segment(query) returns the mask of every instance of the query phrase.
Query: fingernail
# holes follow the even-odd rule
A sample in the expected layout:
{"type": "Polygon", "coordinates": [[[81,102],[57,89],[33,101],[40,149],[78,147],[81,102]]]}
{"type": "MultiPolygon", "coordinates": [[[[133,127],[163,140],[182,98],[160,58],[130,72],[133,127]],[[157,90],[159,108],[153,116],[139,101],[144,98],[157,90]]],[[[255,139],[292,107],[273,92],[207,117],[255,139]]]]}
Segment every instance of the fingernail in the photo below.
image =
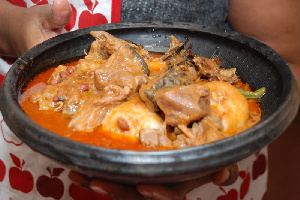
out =
{"type": "Polygon", "coordinates": [[[213,174],[211,178],[213,183],[216,185],[222,186],[226,184],[228,180],[230,180],[231,173],[229,169],[227,168],[225,168],[213,174]]]}
{"type": "Polygon", "coordinates": [[[222,177],[220,181],[220,185],[224,185],[223,186],[227,185],[228,181],[229,183],[231,179],[231,171],[227,168],[226,167],[223,171],[222,177]]]}
{"type": "Polygon", "coordinates": [[[144,192],[139,191],[143,196],[147,198],[151,198],[152,200],[152,198],[156,199],[165,200],[169,200],[171,199],[165,196],[160,193],[155,192],[153,191],[154,192],[142,191],[144,192]]]}
{"type": "Polygon", "coordinates": [[[142,196],[148,198],[152,198],[164,200],[166,199],[166,197],[158,193],[153,191],[151,192],[150,192],[147,190],[145,190],[139,187],[137,187],[137,189],[142,196]]]}
{"type": "Polygon", "coordinates": [[[80,186],[85,188],[89,188],[90,180],[89,178],[79,173],[74,171],[70,171],[68,175],[69,179],[74,183],[80,186]]]}
{"type": "Polygon", "coordinates": [[[105,190],[99,185],[101,183],[99,183],[95,180],[93,180],[90,184],[90,188],[94,191],[101,194],[106,196],[107,194],[108,196],[108,192],[105,190]]]}
{"type": "Polygon", "coordinates": [[[152,194],[146,191],[139,191],[140,194],[147,198],[152,198],[153,197],[152,194]]]}
{"type": "MultiPolygon", "coordinates": [[[[170,198],[158,193],[154,192],[153,195],[153,196],[155,199],[166,200],[170,200],[170,198]]],[[[172,197],[172,199],[173,199],[173,198],[172,197]]]]}

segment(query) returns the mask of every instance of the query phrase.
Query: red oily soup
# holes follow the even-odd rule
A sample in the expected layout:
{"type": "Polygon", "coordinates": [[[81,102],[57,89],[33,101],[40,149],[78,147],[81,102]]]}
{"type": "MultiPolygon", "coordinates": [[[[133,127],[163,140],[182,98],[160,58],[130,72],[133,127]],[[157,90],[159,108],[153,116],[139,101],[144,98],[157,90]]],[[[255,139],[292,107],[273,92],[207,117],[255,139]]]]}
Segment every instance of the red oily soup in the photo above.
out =
{"type": "Polygon", "coordinates": [[[33,121],[56,134],[80,142],[109,148],[139,150],[159,150],[184,148],[203,144],[226,138],[250,128],[261,119],[260,103],[254,98],[248,98],[241,91],[251,91],[249,85],[243,82],[235,73],[235,68],[223,69],[218,58],[211,59],[195,55],[189,48],[185,49],[188,41],[182,42],[171,35],[170,49],[163,55],[151,54],[142,46],[115,37],[105,31],[94,31],[90,34],[96,38],[85,57],[73,62],[57,66],[37,75],[24,89],[20,103],[23,109],[33,121]]]}

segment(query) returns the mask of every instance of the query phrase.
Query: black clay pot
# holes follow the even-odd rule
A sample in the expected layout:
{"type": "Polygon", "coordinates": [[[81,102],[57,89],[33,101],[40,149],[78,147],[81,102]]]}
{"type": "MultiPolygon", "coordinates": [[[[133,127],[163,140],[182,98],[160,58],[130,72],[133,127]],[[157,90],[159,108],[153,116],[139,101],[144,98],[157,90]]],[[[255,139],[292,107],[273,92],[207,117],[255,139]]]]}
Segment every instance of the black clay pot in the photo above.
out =
{"type": "Polygon", "coordinates": [[[8,73],[2,85],[1,102],[1,107],[4,119],[8,126],[18,137],[35,150],[46,156],[77,170],[84,171],[91,175],[110,180],[129,183],[145,182],[150,183],[163,183],[184,181],[199,177],[225,166],[236,162],[252,154],[267,145],[277,137],[287,128],[294,118],[298,110],[299,98],[295,79],[287,64],[277,53],[267,46],[257,41],[234,32],[219,29],[211,27],[188,23],[162,22],[144,22],[140,23],[129,23],[111,24],[91,27],[64,34],[44,42],[28,51],[16,61],[8,73]],[[252,128],[229,138],[200,146],[183,149],[164,151],[152,151],[148,152],[108,149],[84,144],[66,139],[44,129],[31,120],[23,111],[18,102],[21,90],[32,77],[55,64],[65,63],[75,58],[82,57],[87,52],[94,38],[89,33],[94,30],[102,30],[107,31],[117,37],[128,40],[138,44],[144,44],[145,48],[151,51],[165,52],[168,48],[170,40],[168,36],[173,35],[182,41],[187,37],[193,45],[193,53],[207,57],[219,57],[223,67],[237,68],[237,74],[241,77],[255,89],[266,87],[266,94],[261,98],[263,115],[263,119],[252,128]]]}

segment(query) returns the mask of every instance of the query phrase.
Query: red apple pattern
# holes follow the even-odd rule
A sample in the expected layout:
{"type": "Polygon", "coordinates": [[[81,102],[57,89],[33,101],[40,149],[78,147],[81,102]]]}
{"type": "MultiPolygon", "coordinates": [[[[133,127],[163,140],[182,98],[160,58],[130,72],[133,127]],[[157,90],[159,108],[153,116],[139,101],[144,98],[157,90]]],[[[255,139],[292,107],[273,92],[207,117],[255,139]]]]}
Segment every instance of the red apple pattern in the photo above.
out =
{"type": "Polygon", "coordinates": [[[31,0],[34,4],[39,5],[49,4],[48,3],[48,1],[46,0],[31,0]]]}
{"type": "Polygon", "coordinates": [[[232,189],[227,192],[221,187],[220,186],[220,190],[225,193],[224,194],[224,195],[219,196],[217,199],[218,200],[238,200],[238,193],[236,189],[232,189]]]}
{"type": "MultiPolygon", "coordinates": [[[[243,199],[257,200],[251,196],[250,197],[249,191],[251,183],[256,180],[261,176],[265,174],[267,169],[267,158],[265,154],[258,151],[258,152],[253,155],[255,155],[254,160],[252,163],[252,171],[248,170],[251,165],[245,170],[241,170],[239,173],[239,180],[240,184],[237,185],[235,189],[231,189],[231,187],[226,187],[228,191],[226,191],[223,186],[219,188],[222,194],[215,199],[218,200],[245,200],[243,199]]],[[[265,200],[267,192],[266,191],[260,199],[265,200]]],[[[185,197],[185,200],[187,200],[187,197],[185,197]]],[[[201,200],[201,198],[200,198],[196,200],[201,200]]]]}
{"type": "Polygon", "coordinates": [[[8,1],[15,5],[23,7],[27,7],[27,5],[25,1],[23,0],[6,0],[8,1]]]}
{"type": "Polygon", "coordinates": [[[4,180],[6,172],[6,166],[2,160],[0,158],[0,182],[2,182],[4,180]]]}
{"type": "Polygon", "coordinates": [[[265,155],[260,153],[261,152],[257,152],[256,155],[256,159],[253,164],[252,169],[252,179],[255,180],[260,176],[265,173],[265,172],[267,168],[267,162],[266,157],[265,155]]]}
{"type": "Polygon", "coordinates": [[[240,188],[240,199],[243,200],[248,192],[250,185],[250,173],[247,169],[247,171],[240,171],[239,175],[242,179],[243,180],[241,185],[240,188]]]}
{"type": "Polygon", "coordinates": [[[25,164],[25,161],[23,160],[21,161],[18,157],[11,153],[10,155],[13,161],[13,163],[17,166],[15,167],[11,167],[9,170],[9,180],[10,184],[13,189],[18,190],[24,193],[28,193],[33,189],[34,181],[32,174],[28,171],[22,169],[25,164]]]}
{"type": "Polygon", "coordinates": [[[65,170],[62,168],[54,168],[51,172],[51,170],[48,166],[47,171],[49,172],[50,176],[43,175],[38,178],[37,180],[36,187],[39,193],[44,197],[51,197],[54,199],[59,199],[63,196],[64,192],[64,185],[62,181],[57,177],[65,170]]]}
{"type": "Polygon", "coordinates": [[[8,130],[6,123],[5,125],[3,118],[0,122],[1,133],[5,142],[8,143],[9,143],[13,144],[17,146],[20,146],[24,143],[21,140],[17,139],[13,139],[10,137],[9,136],[10,133],[7,131],[5,130],[8,130]],[[4,127],[5,126],[7,127],[4,127]]]}
{"type": "Polygon", "coordinates": [[[72,13],[71,17],[69,21],[65,27],[66,30],[69,31],[74,28],[74,27],[76,23],[77,11],[75,7],[71,4],[70,4],[72,12],[72,13]]]}
{"type": "Polygon", "coordinates": [[[79,28],[84,28],[97,25],[109,23],[106,17],[103,14],[99,13],[95,13],[94,11],[98,4],[99,4],[98,0],[95,0],[95,1],[94,5],[93,2],[90,0],[83,0],[88,10],[83,11],[80,15],[78,25],[79,28]]]}

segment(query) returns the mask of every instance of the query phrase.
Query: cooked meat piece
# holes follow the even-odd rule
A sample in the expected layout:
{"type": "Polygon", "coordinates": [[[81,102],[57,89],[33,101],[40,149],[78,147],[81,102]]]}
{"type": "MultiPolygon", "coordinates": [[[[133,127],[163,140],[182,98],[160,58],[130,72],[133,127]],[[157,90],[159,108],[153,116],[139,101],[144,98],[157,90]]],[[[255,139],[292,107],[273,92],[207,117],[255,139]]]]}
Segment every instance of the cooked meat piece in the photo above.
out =
{"type": "Polygon", "coordinates": [[[86,56],[85,57],[84,59],[80,59],[78,63],[74,68],[73,70],[75,71],[75,76],[82,76],[89,75],[89,73],[93,71],[103,65],[107,60],[107,59],[100,58],[98,55],[94,54],[90,54],[86,56]]]}
{"type": "Polygon", "coordinates": [[[101,70],[99,69],[95,75],[95,85],[97,89],[101,91],[102,95],[101,98],[98,99],[94,102],[97,104],[101,104],[110,101],[114,102],[115,101],[119,101],[124,100],[134,93],[138,91],[141,86],[147,83],[148,79],[148,77],[144,75],[133,76],[129,73],[125,71],[119,70],[115,70],[107,69],[101,70]]]}
{"type": "Polygon", "coordinates": [[[161,79],[158,79],[152,87],[152,89],[156,90],[168,87],[178,86],[183,85],[188,85],[193,84],[193,82],[190,78],[184,71],[173,68],[174,69],[169,70],[161,79]]]}
{"type": "Polygon", "coordinates": [[[177,139],[172,142],[172,146],[175,148],[183,148],[187,147],[200,145],[222,139],[226,137],[228,137],[228,135],[222,132],[223,127],[220,119],[209,115],[199,121],[192,124],[192,128],[189,128],[185,126],[184,125],[185,133],[177,136],[177,139]],[[190,132],[188,134],[192,135],[192,137],[188,137],[186,133],[186,132],[190,132]]]}
{"type": "Polygon", "coordinates": [[[102,106],[96,105],[92,102],[82,102],[78,108],[75,114],[73,115],[69,124],[69,127],[72,128],[77,131],[81,131],[92,132],[97,126],[101,125],[102,122],[105,117],[112,107],[113,107],[119,104],[117,103],[119,102],[108,105],[104,105],[102,106]]]}
{"type": "Polygon", "coordinates": [[[184,43],[180,43],[180,42],[177,38],[172,35],[170,36],[171,40],[170,45],[170,49],[159,59],[164,60],[165,60],[170,58],[177,54],[182,50],[183,50],[184,47],[189,40],[187,38],[186,41],[184,43]]]}
{"type": "Polygon", "coordinates": [[[177,54],[176,54],[168,60],[169,69],[170,68],[176,68],[181,70],[187,73],[190,78],[194,81],[198,79],[200,77],[198,67],[195,65],[193,60],[194,56],[195,55],[191,55],[188,51],[184,50],[182,50],[177,54]]]}
{"type": "Polygon", "coordinates": [[[139,140],[142,145],[146,147],[159,147],[159,136],[158,136],[160,133],[159,129],[141,129],[139,133],[139,140]]]}
{"type": "Polygon", "coordinates": [[[117,38],[107,32],[103,31],[92,31],[90,34],[97,39],[96,42],[96,44],[93,44],[90,50],[90,53],[96,53],[103,54],[104,51],[107,55],[107,58],[120,48],[120,47],[125,45],[129,43],[119,38],[117,38]]]}
{"type": "Polygon", "coordinates": [[[124,86],[124,88],[114,84],[110,84],[105,86],[102,92],[102,96],[93,95],[88,98],[88,100],[82,100],[80,103],[69,124],[69,127],[71,127],[75,130],[82,131],[89,131],[87,132],[93,131],[96,127],[100,125],[107,114],[111,109],[120,104],[126,99],[130,97],[134,92],[130,86],[124,86]]]}
{"type": "Polygon", "coordinates": [[[66,100],[64,102],[63,113],[68,114],[74,114],[76,111],[80,102],[81,97],[80,92],[81,91],[77,88],[71,86],[73,85],[67,85],[64,90],[65,91],[65,95],[64,93],[66,100]]]}
{"type": "Polygon", "coordinates": [[[139,92],[142,100],[146,103],[147,107],[151,110],[158,111],[160,110],[155,101],[155,96],[157,91],[163,88],[171,87],[175,86],[184,85],[189,85],[194,83],[191,79],[185,72],[181,70],[177,70],[173,68],[164,74],[156,76],[152,79],[149,79],[149,81],[147,85],[141,87],[141,88],[139,92]]]}
{"type": "Polygon", "coordinates": [[[136,58],[136,56],[129,48],[125,46],[121,46],[116,52],[111,55],[105,64],[100,67],[100,68],[105,69],[105,68],[116,69],[126,71],[132,74],[133,75],[145,74],[144,68],[140,60],[136,58]]]}
{"type": "Polygon", "coordinates": [[[210,112],[210,101],[209,88],[201,85],[193,84],[194,85],[182,86],[176,86],[169,88],[164,88],[157,91],[155,96],[155,100],[158,106],[163,112],[165,116],[165,122],[169,125],[173,126],[182,125],[187,125],[192,122],[199,120],[210,112]]]}
{"type": "Polygon", "coordinates": [[[181,131],[174,136],[172,136],[176,138],[171,140],[167,135],[165,129],[145,129],[140,131],[139,136],[140,141],[142,145],[149,147],[154,147],[154,148],[158,147],[179,148],[187,148],[185,147],[195,146],[222,139],[229,136],[222,132],[223,127],[220,119],[209,115],[199,121],[193,123],[191,129],[184,125],[180,125],[182,129],[186,129],[183,132],[181,131]],[[188,136],[184,132],[190,132],[187,134],[191,136],[188,136]]]}
{"type": "Polygon", "coordinates": [[[197,123],[194,123],[192,129],[193,129],[192,132],[194,132],[198,141],[194,144],[197,145],[206,143],[211,142],[222,139],[229,136],[226,133],[222,132],[223,128],[224,128],[220,119],[214,116],[209,116],[211,115],[204,117],[202,120],[197,123]]]}
{"type": "Polygon", "coordinates": [[[172,142],[172,147],[175,148],[184,148],[188,147],[195,146],[195,138],[189,138],[187,137],[183,134],[179,135],[178,135],[176,140],[172,142]]]}
{"type": "Polygon", "coordinates": [[[224,69],[220,67],[220,62],[219,58],[210,59],[203,57],[199,56],[195,56],[195,57],[193,60],[195,64],[199,69],[199,72],[203,75],[209,78],[210,81],[218,81],[216,80],[232,83],[230,84],[234,84],[238,82],[238,77],[235,73],[236,69],[234,68],[228,69],[224,69]]]}
{"type": "Polygon", "coordinates": [[[219,80],[222,81],[228,82],[232,84],[236,84],[238,81],[239,80],[237,75],[236,74],[236,68],[231,68],[229,69],[222,69],[219,71],[220,75],[218,77],[219,80]]]}
{"type": "Polygon", "coordinates": [[[97,41],[92,42],[91,47],[87,55],[87,56],[91,56],[98,55],[96,56],[102,59],[108,59],[111,54],[106,47],[105,42],[96,40],[97,41]]]}
{"type": "Polygon", "coordinates": [[[137,51],[131,46],[127,44],[125,46],[129,49],[130,49],[133,54],[134,54],[135,58],[136,59],[140,61],[140,63],[142,66],[145,74],[149,76],[150,75],[150,71],[147,64],[142,56],[139,55],[139,53],[137,53],[137,51]]]}
{"type": "MultiPolygon", "coordinates": [[[[162,129],[144,129],[140,130],[139,135],[139,139],[142,145],[148,147],[155,147],[153,148],[160,147],[173,147],[172,142],[167,136],[165,128],[160,128],[162,129]]],[[[164,125],[163,127],[165,127],[164,125]]]]}
{"type": "Polygon", "coordinates": [[[94,75],[95,85],[98,90],[102,90],[106,85],[113,84],[123,87],[126,85],[131,85],[132,88],[137,81],[141,84],[147,81],[147,79],[143,72],[142,68],[140,63],[136,62],[133,54],[127,51],[124,52],[124,48],[123,47],[114,54],[111,57],[104,66],[100,67],[94,71],[94,75]],[[139,80],[134,80],[138,77],[139,80]],[[114,59],[110,59],[113,57],[114,55],[114,59]]]}
{"type": "Polygon", "coordinates": [[[107,58],[115,52],[121,47],[127,45],[129,45],[133,47],[141,57],[145,59],[150,57],[148,51],[141,45],[137,45],[131,42],[126,41],[119,38],[117,38],[107,32],[103,31],[93,31],[89,34],[96,38],[96,41],[92,43],[89,53],[90,54],[98,53],[101,58],[107,58]]]}
{"type": "Polygon", "coordinates": [[[188,61],[186,59],[185,61],[177,64],[178,65],[173,66],[173,68],[177,69],[177,70],[185,72],[189,78],[193,81],[195,81],[199,79],[200,78],[199,73],[199,71],[195,68],[197,67],[188,61]]]}
{"type": "Polygon", "coordinates": [[[146,84],[142,86],[141,87],[139,91],[139,95],[140,97],[143,101],[147,107],[149,109],[153,112],[155,111],[159,111],[159,107],[158,109],[156,102],[154,100],[155,92],[153,88],[152,90],[152,86],[156,83],[155,82],[164,76],[166,74],[160,74],[158,75],[149,77],[147,84],[146,84]]]}
{"type": "MultiPolygon", "coordinates": [[[[116,85],[115,83],[111,82],[107,83],[101,90],[102,96],[98,98],[94,101],[96,105],[107,104],[111,102],[119,101],[123,101],[125,100],[138,91],[141,86],[142,85],[146,83],[147,83],[147,77],[142,75],[139,75],[135,77],[130,78],[132,79],[124,80],[121,85],[116,85]]],[[[120,81],[117,83],[121,83],[120,81]]]]}
{"type": "Polygon", "coordinates": [[[117,86],[123,87],[129,83],[127,82],[134,81],[134,76],[130,73],[121,69],[107,68],[99,68],[95,71],[94,75],[95,85],[98,91],[99,90],[103,90],[105,86],[112,84],[119,85],[117,86]]]}
{"type": "Polygon", "coordinates": [[[178,64],[179,63],[183,62],[190,61],[189,56],[189,52],[184,49],[178,52],[178,53],[173,55],[173,56],[168,59],[168,62],[170,66],[173,66],[178,64]]]}
{"type": "Polygon", "coordinates": [[[116,102],[120,102],[126,99],[132,95],[133,93],[132,88],[128,86],[126,86],[123,88],[119,86],[112,84],[110,84],[103,88],[103,96],[95,99],[94,102],[94,104],[100,106],[104,105],[108,105],[116,102]]]}

